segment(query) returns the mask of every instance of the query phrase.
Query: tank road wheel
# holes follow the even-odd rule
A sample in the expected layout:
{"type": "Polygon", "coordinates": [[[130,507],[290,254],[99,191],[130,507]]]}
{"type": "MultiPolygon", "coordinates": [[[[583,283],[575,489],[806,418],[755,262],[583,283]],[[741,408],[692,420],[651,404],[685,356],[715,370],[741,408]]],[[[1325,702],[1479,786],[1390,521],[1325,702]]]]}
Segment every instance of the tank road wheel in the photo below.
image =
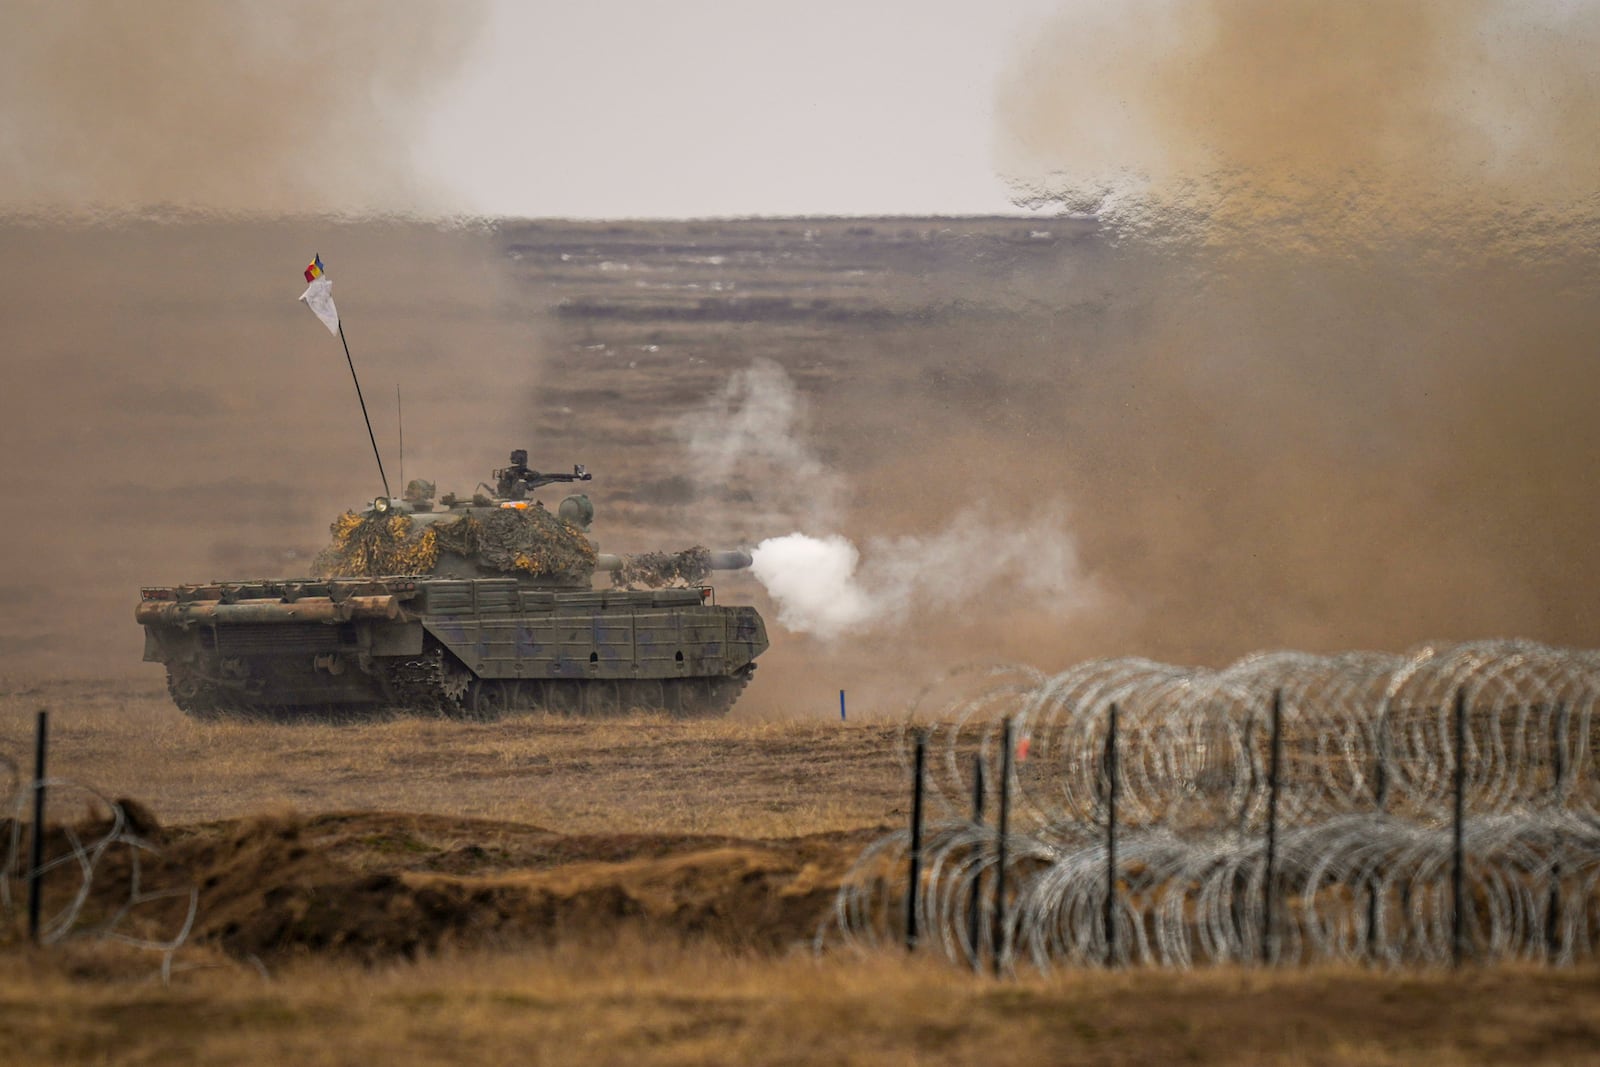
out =
{"type": "Polygon", "coordinates": [[[468,706],[469,693],[477,679],[470,670],[452,655],[441,650],[437,654],[439,658],[439,710],[446,716],[459,717],[468,706]]]}
{"type": "MultiPolygon", "coordinates": [[[[709,678],[693,678],[676,680],[679,687],[677,706],[673,713],[678,718],[707,718],[723,716],[729,712],[753,674],[753,664],[729,676],[709,678]]],[[[667,701],[673,701],[670,692],[667,701]]]]}
{"type": "Polygon", "coordinates": [[[682,718],[685,687],[688,679],[666,679],[661,682],[662,692],[659,708],[672,718],[682,718]]]}
{"type": "Polygon", "coordinates": [[[709,702],[710,690],[708,680],[703,678],[680,678],[667,682],[668,692],[667,702],[674,718],[696,718],[705,717],[706,713],[705,709],[709,702]]]}
{"type": "Polygon", "coordinates": [[[175,705],[186,714],[198,720],[214,720],[221,717],[224,712],[216,684],[186,669],[168,666],[168,684],[169,694],[175,705]]]}
{"type": "Polygon", "coordinates": [[[491,723],[502,718],[511,705],[511,687],[516,683],[492,679],[474,679],[468,687],[461,718],[491,723]]]}
{"type": "Polygon", "coordinates": [[[666,707],[665,696],[662,681],[654,679],[645,679],[631,682],[624,686],[624,699],[625,709],[648,713],[662,712],[666,707]]]}
{"type": "Polygon", "coordinates": [[[616,717],[622,714],[624,709],[620,684],[615,681],[600,679],[583,682],[584,712],[588,717],[616,717]]]}
{"type": "Polygon", "coordinates": [[[543,703],[547,713],[572,716],[582,712],[582,694],[576,682],[558,679],[543,681],[544,698],[543,703]]]}

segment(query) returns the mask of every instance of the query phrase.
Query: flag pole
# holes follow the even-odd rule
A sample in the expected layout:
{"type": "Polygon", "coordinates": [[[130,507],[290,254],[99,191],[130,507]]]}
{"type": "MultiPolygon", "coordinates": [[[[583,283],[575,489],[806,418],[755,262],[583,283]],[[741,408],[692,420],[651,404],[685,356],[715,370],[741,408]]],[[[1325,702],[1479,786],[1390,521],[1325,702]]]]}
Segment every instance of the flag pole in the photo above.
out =
{"type": "Polygon", "coordinates": [[[374,453],[380,472],[386,498],[392,496],[375,439],[357,375],[340,319],[338,326],[338,333],[345,352],[355,386],[374,453]]]}

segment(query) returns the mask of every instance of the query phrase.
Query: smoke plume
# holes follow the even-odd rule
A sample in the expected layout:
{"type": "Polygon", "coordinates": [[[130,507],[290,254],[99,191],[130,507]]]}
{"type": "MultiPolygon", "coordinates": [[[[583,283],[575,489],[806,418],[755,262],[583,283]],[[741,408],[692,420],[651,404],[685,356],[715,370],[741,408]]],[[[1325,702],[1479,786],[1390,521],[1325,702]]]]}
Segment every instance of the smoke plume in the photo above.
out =
{"type": "Polygon", "coordinates": [[[1059,516],[1043,516],[1028,528],[994,530],[975,509],[958,513],[947,526],[931,534],[869,539],[864,557],[852,542],[837,534],[819,538],[798,532],[765,540],[752,551],[753,571],[777,603],[779,621],[793,631],[829,640],[875,627],[923,626],[944,614],[963,610],[986,596],[990,605],[1004,605],[1009,612],[1035,607],[1058,619],[1080,614],[1095,605],[1101,595],[1079,566],[1070,533],[1059,516]]]}
{"type": "Polygon", "coordinates": [[[808,404],[782,366],[764,358],[731,375],[722,392],[682,425],[694,469],[702,471],[702,495],[732,488],[739,523],[761,529],[802,527],[785,535],[764,537],[752,552],[754,574],[774,600],[780,622],[791,630],[829,640],[870,629],[896,630],[923,617],[923,613],[956,610],[985,593],[1014,606],[1038,605],[1060,616],[1079,612],[1099,595],[1081,570],[1062,507],[1048,507],[1020,526],[969,505],[930,531],[866,538],[864,551],[837,530],[851,503],[843,473],[826,463],[811,442],[808,404]]]}
{"type": "Polygon", "coordinates": [[[721,391],[679,426],[701,498],[737,501],[741,528],[768,529],[787,526],[830,527],[837,523],[846,488],[840,474],[826,465],[809,440],[810,415],[806,401],[782,366],[769,359],[759,359],[730,375],[721,391]]]}

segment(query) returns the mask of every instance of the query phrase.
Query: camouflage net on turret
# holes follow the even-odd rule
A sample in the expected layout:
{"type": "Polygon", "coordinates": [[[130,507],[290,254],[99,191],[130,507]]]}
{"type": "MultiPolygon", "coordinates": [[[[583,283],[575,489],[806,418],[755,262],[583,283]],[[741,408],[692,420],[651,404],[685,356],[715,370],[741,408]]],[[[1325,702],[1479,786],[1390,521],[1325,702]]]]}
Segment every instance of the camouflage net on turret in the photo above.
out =
{"type": "Polygon", "coordinates": [[[480,519],[470,516],[433,526],[439,549],[476,560],[483,567],[507,573],[518,571],[537,576],[565,578],[586,578],[593,573],[596,562],[595,548],[575,527],[540,507],[499,509],[480,519]]]}
{"type": "Polygon", "coordinates": [[[410,517],[403,515],[381,516],[375,515],[363,516],[347,510],[329,526],[334,541],[314,558],[312,567],[314,575],[320,577],[360,577],[401,574],[424,574],[429,572],[437,561],[438,549],[435,532],[432,528],[418,532],[410,517]]]}
{"type": "Polygon", "coordinates": [[[540,507],[500,509],[482,518],[466,515],[424,525],[405,515],[385,516],[344,513],[329,528],[335,540],[314,559],[313,572],[319,577],[369,577],[390,574],[428,574],[434,569],[441,552],[453,553],[472,560],[486,570],[568,580],[587,578],[593,572],[597,558],[593,547],[577,529],[540,507]]]}
{"type": "Polygon", "coordinates": [[[679,552],[650,552],[624,557],[622,567],[612,573],[613,585],[619,587],[657,587],[694,585],[704,580],[710,572],[711,551],[701,545],[679,552]]]}

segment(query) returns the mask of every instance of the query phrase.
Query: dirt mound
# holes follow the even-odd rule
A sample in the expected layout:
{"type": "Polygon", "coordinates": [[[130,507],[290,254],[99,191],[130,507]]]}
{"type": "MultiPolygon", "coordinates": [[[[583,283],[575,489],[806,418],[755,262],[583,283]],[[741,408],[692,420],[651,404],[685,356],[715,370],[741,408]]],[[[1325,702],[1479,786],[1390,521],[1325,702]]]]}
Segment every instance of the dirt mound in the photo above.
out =
{"type": "MultiPolygon", "coordinates": [[[[286,815],[168,830],[159,845],[166,878],[187,877],[200,889],[194,939],[241,959],[253,956],[268,962],[298,955],[329,953],[371,962],[429,954],[442,948],[605,938],[630,929],[668,938],[699,939],[759,952],[780,952],[811,937],[834,898],[842,874],[863,847],[860,833],[834,834],[778,841],[678,835],[562,835],[537,827],[489,821],[381,813],[351,813],[304,818],[286,815]]],[[[97,876],[96,892],[116,896],[133,873],[126,865],[110,865],[97,876]]]]}

